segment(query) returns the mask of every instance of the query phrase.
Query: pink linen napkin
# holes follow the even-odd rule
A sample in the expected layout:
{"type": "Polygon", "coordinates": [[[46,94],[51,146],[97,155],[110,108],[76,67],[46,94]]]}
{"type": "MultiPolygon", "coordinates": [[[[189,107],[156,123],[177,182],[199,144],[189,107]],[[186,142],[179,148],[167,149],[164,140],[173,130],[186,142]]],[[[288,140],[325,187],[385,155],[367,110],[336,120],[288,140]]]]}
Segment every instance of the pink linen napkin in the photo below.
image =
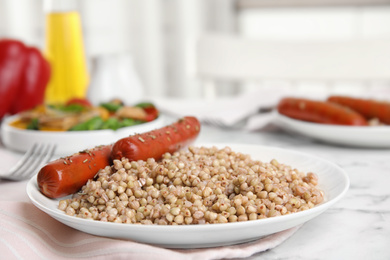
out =
{"type": "Polygon", "coordinates": [[[100,259],[141,259],[145,260],[152,259],[189,260],[202,259],[243,258],[275,247],[282,243],[296,232],[300,228],[297,227],[277,233],[255,241],[243,244],[230,246],[202,249],[185,249],[175,250],[162,248],[155,246],[130,241],[100,237],[81,232],[71,228],[57,221],[38,209],[33,204],[26,202],[0,202],[0,249],[2,259],[67,259],[74,258],[83,259],[87,258],[100,259]]]}

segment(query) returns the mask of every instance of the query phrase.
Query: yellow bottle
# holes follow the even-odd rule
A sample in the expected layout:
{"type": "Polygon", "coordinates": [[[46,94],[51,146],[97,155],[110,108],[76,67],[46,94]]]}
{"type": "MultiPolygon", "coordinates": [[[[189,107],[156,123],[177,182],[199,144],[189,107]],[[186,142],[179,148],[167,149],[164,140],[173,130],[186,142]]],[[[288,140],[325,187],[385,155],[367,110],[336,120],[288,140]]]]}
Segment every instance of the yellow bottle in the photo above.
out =
{"type": "Polygon", "coordinates": [[[45,0],[46,21],[45,50],[45,54],[51,66],[51,77],[45,93],[45,103],[49,104],[64,103],[73,98],[86,98],[89,79],[83,42],[81,19],[78,10],[76,1],[68,0],[45,0]]]}

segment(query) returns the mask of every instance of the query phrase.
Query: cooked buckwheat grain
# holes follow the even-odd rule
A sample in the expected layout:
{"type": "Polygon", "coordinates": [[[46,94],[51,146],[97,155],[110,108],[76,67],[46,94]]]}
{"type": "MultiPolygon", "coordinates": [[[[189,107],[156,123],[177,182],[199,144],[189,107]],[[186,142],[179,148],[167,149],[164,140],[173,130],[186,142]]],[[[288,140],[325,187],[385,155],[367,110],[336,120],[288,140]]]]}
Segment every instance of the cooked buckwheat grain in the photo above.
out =
{"type": "Polygon", "coordinates": [[[161,160],[157,162],[153,159],[142,161],[115,160],[112,166],[100,170],[95,179],[88,182],[73,198],[59,201],[59,208],[68,214],[83,218],[120,223],[128,223],[170,225],[208,224],[255,220],[289,214],[309,209],[323,201],[323,192],[317,188],[318,180],[317,176],[311,172],[306,174],[274,159],[269,162],[263,162],[251,159],[249,155],[235,152],[228,147],[222,149],[201,147],[190,147],[185,151],[165,154],[161,160]]]}

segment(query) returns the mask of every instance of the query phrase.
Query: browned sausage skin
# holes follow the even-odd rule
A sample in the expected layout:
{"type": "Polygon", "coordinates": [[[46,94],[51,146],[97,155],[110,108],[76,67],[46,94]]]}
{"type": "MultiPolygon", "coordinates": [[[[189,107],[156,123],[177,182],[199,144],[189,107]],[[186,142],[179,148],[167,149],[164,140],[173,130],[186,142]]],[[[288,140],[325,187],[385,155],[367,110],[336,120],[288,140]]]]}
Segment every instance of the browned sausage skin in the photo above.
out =
{"type": "Polygon", "coordinates": [[[37,177],[37,181],[39,189],[44,195],[50,198],[59,198],[76,192],[90,179],[94,177],[99,170],[111,164],[111,159],[110,157],[112,145],[108,145],[106,146],[101,146],[86,150],[67,157],[61,158],[49,163],[40,170],[37,177]]]}
{"type": "Polygon", "coordinates": [[[98,171],[112,164],[112,159],[119,159],[126,157],[133,161],[136,160],[145,160],[149,158],[160,159],[164,153],[177,151],[193,142],[197,137],[200,131],[200,122],[194,117],[186,117],[168,126],[142,134],[135,135],[119,140],[113,145],[100,146],[92,149],[83,151],[67,157],[58,159],[49,163],[40,170],[37,177],[38,186],[40,191],[46,196],[50,198],[60,198],[74,193],[80,190],[82,186],[86,184],[88,180],[94,178],[98,171]]]}
{"type": "Polygon", "coordinates": [[[364,126],[368,125],[367,120],[363,116],[349,108],[334,103],[321,101],[309,100],[310,99],[294,98],[289,97],[281,100],[280,101],[277,108],[279,113],[295,119],[313,122],[326,124],[347,125],[364,126]]]}
{"type": "Polygon", "coordinates": [[[381,122],[385,124],[390,124],[390,102],[380,101],[369,99],[356,98],[343,96],[330,96],[327,101],[331,102],[336,103],[350,108],[363,115],[368,120],[376,118],[381,122]]]}
{"type": "Polygon", "coordinates": [[[141,160],[145,160],[149,158],[160,159],[164,153],[170,152],[171,153],[185,147],[194,141],[197,137],[200,131],[200,122],[194,117],[185,117],[170,125],[153,131],[124,138],[116,142],[113,147],[111,157],[113,159],[121,159],[125,157],[132,161],[141,160]]]}

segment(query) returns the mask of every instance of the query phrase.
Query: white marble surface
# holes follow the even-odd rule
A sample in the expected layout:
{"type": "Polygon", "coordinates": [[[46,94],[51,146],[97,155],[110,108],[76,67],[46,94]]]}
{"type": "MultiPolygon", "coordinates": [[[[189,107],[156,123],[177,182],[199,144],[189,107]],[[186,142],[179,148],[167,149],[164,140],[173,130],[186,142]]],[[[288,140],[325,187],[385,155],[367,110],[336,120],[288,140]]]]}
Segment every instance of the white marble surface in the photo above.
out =
{"type": "Polygon", "coordinates": [[[205,126],[198,141],[205,142],[224,142],[258,144],[284,148],[312,154],[335,163],[348,172],[351,183],[350,188],[345,197],[326,212],[303,225],[295,234],[282,244],[271,250],[253,256],[247,259],[253,260],[257,259],[268,260],[274,259],[293,260],[298,259],[302,260],[339,259],[390,259],[390,149],[366,149],[354,148],[331,145],[314,141],[308,138],[289,134],[274,128],[259,132],[223,131],[205,126]]]}
{"type": "MultiPolygon", "coordinates": [[[[345,169],[348,173],[351,181],[350,189],[344,198],[323,214],[304,224],[295,234],[282,244],[271,250],[251,256],[248,260],[262,259],[269,260],[274,259],[293,260],[298,259],[302,260],[339,259],[390,259],[390,188],[390,149],[364,149],[336,146],[314,141],[307,138],[294,135],[272,128],[256,132],[246,132],[235,130],[224,130],[204,126],[197,142],[222,142],[266,145],[290,149],[315,155],[333,162],[345,169]]],[[[0,182],[1,191],[0,200],[30,201],[24,191],[26,182],[0,182]]],[[[5,162],[6,158],[2,157],[1,162],[5,162]]]]}

